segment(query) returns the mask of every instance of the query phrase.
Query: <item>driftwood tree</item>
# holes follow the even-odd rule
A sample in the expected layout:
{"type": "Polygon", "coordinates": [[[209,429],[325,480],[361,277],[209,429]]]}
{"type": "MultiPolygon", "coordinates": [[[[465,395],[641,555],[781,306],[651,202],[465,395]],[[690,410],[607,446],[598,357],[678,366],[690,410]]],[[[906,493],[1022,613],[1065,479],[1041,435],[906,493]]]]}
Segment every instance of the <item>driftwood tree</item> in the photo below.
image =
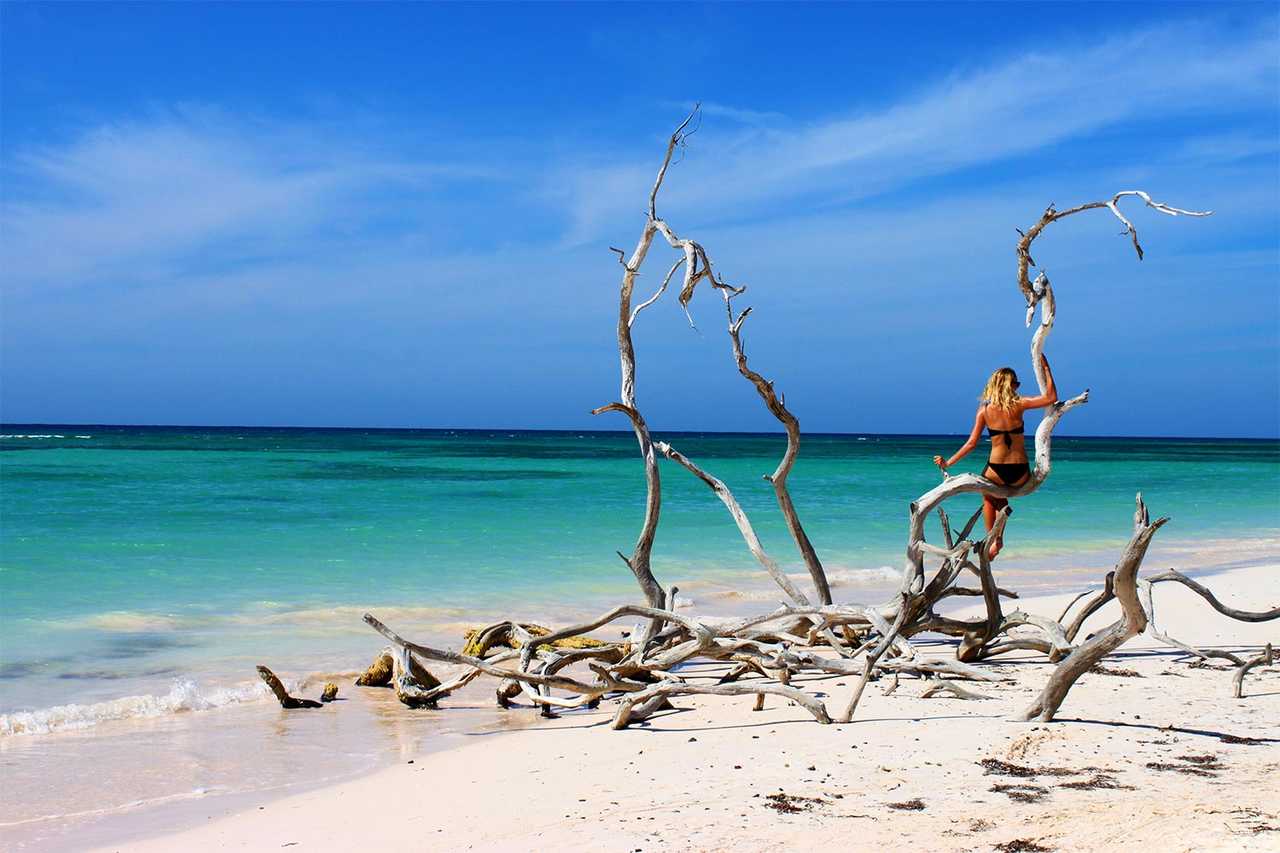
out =
{"type": "MultiPolygon", "coordinates": [[[[954,681],[997,681],[1000,677],[975,664],[1013,650],[1034,650],[1058,665],[1025,718],[1051,719],[1080,673],[1144,629],[1201,657],[1224,653],[1202,652],[1157,633],[1150,587],[1175,580],[1201,595],[1224,617],[1260,622],[1280,617],[1280,608],[1252,614],[1223,606],[1206,588],[1174,571],[1142,580],[1137,575],[1151,539],[1167,518],[1151,522],[1140,496],[1133,538],[1099,591],[1082,593],[1058,618],[1016,610],[1005,612],[1002,600],[1017,596],[998,585],[988,558],[988,542],[1001,535],[1008,513],[1002,512],[984,539],[973,534],[980,510],[955,531],[942,504],[955,496],[980,492],[1011,498],[1031,494],[1051,476],[1053,431],[1063,416],[1088,401],[1088,390],[1051,406],[1035,433],[1034,470],[1026,483],[1013,489],[972,474],[950,476],[909,504],[905,560],[899,592],[881,604],[835,603],[817,549],[806,534],[786,483],[800,449],[800,425],[771,381],[748,365],[742,331],[752,309],[734,306],[747,290],[724,280],[701,243],[678,234],[658,213],[658,198],[675,152],[684,146],[696,110],[672,133],[650,192],[644,226],[632,252],[614,249],[622,268],[617,323],[620,376],[619,398],[594,412],[624,414],[633,429],[645,476],[646,494],[643,522],[630,554],[617,552],[639,585],[645,603],[620,605],[593,619],[551,631],[506,621],[477,631],[462,654],[411,642],[369,614],[364,620],[391,643],[377,678],[395,686],[406,704],[432,704],[482,674],[498,679],[497,700],[504,708],[519,698],[547,713],[616,699],[615,729],[645,718],[679,695],[754,696],[758,708],[767,694],[789,699],[822,723],[851,721],[868,682],[884,674],[926,679],[928,694],[945,691],[966,699],[978,696],[954,681]],[[653,439],[638,401],[636,352],[632,332],[644,311],[662,298],[680,272],[679,304],[686,309],[702,283],[719,295],[725,309],[730,351],[739,372],[786,431],[786,446],[776,470],[765,476],[812,583],[812,596],[793,582],[764,547],[747,513],[723,480],[667,442],[653,439]],[[705,483],[725,506],[750,552],[787,598],[768,613],[726,621],[699,620],[676,612],[674,587],[666,590],[654,575],[651,557],[662,508],[660,457],[670,461],[705,483]],[[855,676],[856,683],[837,713],[791,681],[799,673],[855,676]],[[637,303],[634,290],[642,267],[658,238],[679,254],[650,296],[637,303]],[[980,596],[986,605],[984,617],[963,621],[938,614],[937,605],[952,596],[980,596]],[[1120,599],[1124,617],[1110,627],[1076,644],[1085,620],[1114,597],[1120,599]],[[926,657],[911,641],[925,632],[959,638],[955,657],[926,657]],[[721,663],[724,673],[718,684],[693,683],[681,674],[682,667],[696,661],[721,663]],[[588,641],[585,635],[622,620],[639,622],[624,642],[588,641]],[[420,665],[423,660],[462,666],[462,674],[443,684],[420,665]],[[940,521],[942,544],[925,541],[925,524],[932,514],[940,521]],[[961,585],[966,575],[976,578],[977,587],[961,585]]],[[[1017,282],[1026,303],[1027,326],[1040,314],[1030,345],[1031,365],[1042,393],[1047,383],[1041,358],[1056,319],[1055,293],[1043,269],[1032,279],[1031,245],[1050,223],[1089,210],[1106,208],[1119,219],[1141,260],[1143,251],[1133,224],[1120,212],[1119,201],[1133,196],[1164,215],[1206,216],[1155,202],[1143,191],[1123,191],[1110,199],[1058,211],[1051,206],[1017,243],[1017,282]]],[[[1269,650],[1249,660],[1229,656],[1237,668],[1236,695],[1247,670],[1273,661],[1269,650]]]]}

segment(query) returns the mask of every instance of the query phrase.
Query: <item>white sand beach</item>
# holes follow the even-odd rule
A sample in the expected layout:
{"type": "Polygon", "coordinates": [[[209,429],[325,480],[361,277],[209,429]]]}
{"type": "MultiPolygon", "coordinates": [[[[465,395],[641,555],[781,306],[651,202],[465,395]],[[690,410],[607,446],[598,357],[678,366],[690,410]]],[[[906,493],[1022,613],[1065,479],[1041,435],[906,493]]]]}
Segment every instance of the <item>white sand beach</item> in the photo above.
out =
{"type": "MultiPolygon", "coordinates": [[[[429,754],[361,778],[231,812],[210,809],[199,826],[102,849],[136,851],[423,849],[448,850],[648,850],[749,851],[828,845],[857,851],[891,845],[926,850],[1099,850],[1148,847],[1161,850],[1276,850],[1280,844],[1280,666],[1254,669],[1245,680],[1245,699],[1231,699],[1231,668],[1197,666],[1143,635],[1106,660],[1106,672],[1083,676],[1053,723],[1023,723],[1010,718],[1039,691],[1052,666],[1029,654],[995,665],[1007,682],[971,685],[989,699],[919,698],[921,682],[906,678],[889,696],[885,679],[870,686],[853,724],[820,726],[801,710],[771,696],[762,712],[753,712],[751,698],[692,697],[628,730],[610,730],[610,702],[527,729],[480,736],[457,748],[429,754]]],[[[1275,623],[1248,624],[1227,620],[1182,586],[1165,584],[1155,590],[1160,628],[1199,646],[1242,650],[1280,640],[1275,623]]],[[[1280,566],[1267,564],[1216,573],[1209,584],[1227,604],[1257,610],[1280,601],[1280,566]]],[[[805,685],[839,702],[853,679],[832,677],[805,685]]],[[[1023,609],[1056,614],[1071,595],[1024,599],[1023,609]]],[[[1090,618],[1086,631],[1116,619],[1114,601],[1090,618]]]]}

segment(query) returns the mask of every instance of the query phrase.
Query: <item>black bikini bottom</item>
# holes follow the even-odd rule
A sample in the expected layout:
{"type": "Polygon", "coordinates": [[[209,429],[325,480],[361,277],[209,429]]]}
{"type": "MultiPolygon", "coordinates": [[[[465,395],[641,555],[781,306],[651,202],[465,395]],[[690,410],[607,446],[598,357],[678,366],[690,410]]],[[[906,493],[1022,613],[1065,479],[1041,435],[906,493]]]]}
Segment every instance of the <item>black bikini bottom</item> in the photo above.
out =
{"type": "Polygon", "coordinates": [[[998,463],[988,462],[987,466],[998,478],[998,482],[1004,485],[1013,486],[1019,485],[1030,473],[1028,461],[1013,463],[998,463]]]}

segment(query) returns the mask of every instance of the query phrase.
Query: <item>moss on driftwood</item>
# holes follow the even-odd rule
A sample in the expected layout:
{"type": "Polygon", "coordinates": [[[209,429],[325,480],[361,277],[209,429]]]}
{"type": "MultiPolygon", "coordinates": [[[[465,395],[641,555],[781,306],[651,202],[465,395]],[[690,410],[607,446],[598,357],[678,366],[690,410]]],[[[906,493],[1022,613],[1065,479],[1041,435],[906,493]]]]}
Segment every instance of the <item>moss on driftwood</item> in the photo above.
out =
{"type": "Polygon", "coordinates": [[[355,680],[355,686],[374,687],[389,687],[393,674],[393,658],[389,651],[385,650],[379,654],[362,675],[355,680]]]}
{"type": "Polygon", "coordinates": [[[396,672],[395,657],[391,649],[384,649],[355,682],[356,686],[371,687],[393,687],[401,697],[401,701],[413,706],[412,702],[406,700],[405,696],[414,694],[418,691],[430,691],[440,686],[441,682],[418,660],[411,653],[403,655],[407,660],[407,673],[396,672]]]}
{"type": "MultiPolygon", "coordinates": [[[[500,646],[513,649],[520,649],[523,644],[517,635],[517,629],[534,637],[544,636],[552,632],[549,628],[531,623],[502,622],[479,628],[474,628],[465,632],[462,654],[482,659],[491,647],[500,646]]],[[[540,645],[539,650],[549,650],[553,646],[559,649],[576,649],[599,648],[610,644],[603,641],[583,636],[577,636],[557,640],[549,645],[540,645]]]]}

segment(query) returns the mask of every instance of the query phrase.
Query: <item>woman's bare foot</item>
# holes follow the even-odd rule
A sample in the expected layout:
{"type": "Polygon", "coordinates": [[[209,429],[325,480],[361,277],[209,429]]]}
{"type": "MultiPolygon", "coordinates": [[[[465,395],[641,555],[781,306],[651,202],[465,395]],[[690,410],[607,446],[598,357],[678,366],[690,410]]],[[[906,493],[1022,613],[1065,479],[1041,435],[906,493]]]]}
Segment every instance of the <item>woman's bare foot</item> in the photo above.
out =
{"type": "Polygon", "coordinates": [[[990,545],[988,549],[988,556],[990,560],[994,560],[1002,549],[1003,545],[1002,537],[997,537],[990,545]]]}

